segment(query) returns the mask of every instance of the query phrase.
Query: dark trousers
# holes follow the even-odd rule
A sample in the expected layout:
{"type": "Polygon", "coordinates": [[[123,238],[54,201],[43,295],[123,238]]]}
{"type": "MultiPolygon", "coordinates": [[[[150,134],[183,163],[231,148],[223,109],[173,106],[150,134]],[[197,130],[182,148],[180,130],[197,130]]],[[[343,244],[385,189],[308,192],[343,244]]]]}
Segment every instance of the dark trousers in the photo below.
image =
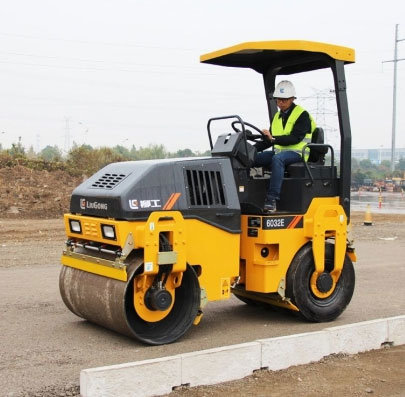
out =
{"type": "Polygon", "coordinates": [[[301,161],[301,155],[293,151],[288,150],[282,151],[276,154],[273,150],[261,152],[256,155],[254,167],[265,167],[269,168],[272,172],[270,183],[267,193],[267,197],[266,198],[270,200],[273,199],[279,200],[280,196],[281,188],[283,180],[285,168],[287,165],[301,161]]]}

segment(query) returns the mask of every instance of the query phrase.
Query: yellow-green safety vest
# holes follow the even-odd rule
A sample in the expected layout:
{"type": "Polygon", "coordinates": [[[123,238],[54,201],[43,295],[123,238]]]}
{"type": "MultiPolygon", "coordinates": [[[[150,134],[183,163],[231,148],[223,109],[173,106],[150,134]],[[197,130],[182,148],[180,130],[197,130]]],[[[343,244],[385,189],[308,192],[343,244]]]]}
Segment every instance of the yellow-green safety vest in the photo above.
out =
{"type": "MultiPolygon", "coordinates": [[[[296,105],[290,114],[284,128],[283,126],[282,119],[280,116],[280,111],[274,116],[273,121],[271,127],[271,133],[274,137],[286,135],[290,135],[292,130],[295,123],[299,117],[305,110],[300,105],[296,105]]],[[[305,145],[311,142],[312,134],[316,128],[316,124],[312,116],[309,115],[311,123],[311,131],[305,135],[304,139],[298,143],[293,145],[285,146],[278,145],[274,145],[274,149],[276,153],[287,150],[294,151],[302,155],[302,150],[305,145]]],[[[309,154],[309,149],[305,151],[305,160],[308,160],[309,154]]]]}

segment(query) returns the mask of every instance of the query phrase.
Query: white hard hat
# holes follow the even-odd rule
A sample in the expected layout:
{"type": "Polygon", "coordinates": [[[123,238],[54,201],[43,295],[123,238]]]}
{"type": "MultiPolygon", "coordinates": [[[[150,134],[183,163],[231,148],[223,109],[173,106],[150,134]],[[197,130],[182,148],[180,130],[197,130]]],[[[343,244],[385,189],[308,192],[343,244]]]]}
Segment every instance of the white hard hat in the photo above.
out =
{"type": "Polygon", "coordinates": [[[275,98],[287,98],[296,97],[295,87],[294,86],[291,82],[287,80],[283,80],[278,83],[275,89],[273,96],[275,98]]]}

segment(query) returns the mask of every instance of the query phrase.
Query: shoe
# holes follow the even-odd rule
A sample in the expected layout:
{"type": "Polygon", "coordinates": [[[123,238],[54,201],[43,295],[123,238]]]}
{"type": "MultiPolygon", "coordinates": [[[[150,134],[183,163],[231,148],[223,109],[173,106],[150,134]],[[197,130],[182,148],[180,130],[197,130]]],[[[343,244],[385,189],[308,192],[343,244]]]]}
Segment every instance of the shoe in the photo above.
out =
{"type": "Polygon", "coordinates": [[[266,199],[264,205],[264,209],[262,210],[266,213],[272,213],[276,212],[276,200],[274,199],[266,199]]]}

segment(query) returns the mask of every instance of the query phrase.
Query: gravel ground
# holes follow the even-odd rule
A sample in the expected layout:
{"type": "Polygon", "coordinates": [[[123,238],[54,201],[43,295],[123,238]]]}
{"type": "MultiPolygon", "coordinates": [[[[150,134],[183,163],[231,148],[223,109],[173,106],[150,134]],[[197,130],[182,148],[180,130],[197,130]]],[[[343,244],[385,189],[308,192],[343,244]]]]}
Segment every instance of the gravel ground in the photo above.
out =
{"type": "MultiPolygon", "coordinates": [[[[0,311],[1,315],[0,342],[0,395],[17,397],[26,396],[74,396],[79,394],[79,374],[81,369],[157,357],[286,334],[322,329],[325,325],[302,323],[283,313],[248,307],[235,299],[222,303],[213,304],[207,310],[202,323],[177,343],[161,347],[145,346],[79,319],[70,313],[61,302],[57,288],[58,263],[61,249],[65,240],[62,221],[58,219],[0,219],[0,311]]],[[[245,379],[218,385],[195,388],[185,388],[172,392],[171,396],[224,396],[228,395],[267,396],[295,395],[304,396],[348,395],[405,396],[405,350],[403,345],[351,356],[331,356],[317,363],[274,372],[262,370],[245,379]]],[[[404,283],[405,215],[373,215],[373,226],[363,226],[364,214],[359,213],[352,216],[353,230],[359,249],[359,261],[356,268],[358,278],[355,296],[347,311],[335,321],[335,325],[404,313],[404,283]]]]}

